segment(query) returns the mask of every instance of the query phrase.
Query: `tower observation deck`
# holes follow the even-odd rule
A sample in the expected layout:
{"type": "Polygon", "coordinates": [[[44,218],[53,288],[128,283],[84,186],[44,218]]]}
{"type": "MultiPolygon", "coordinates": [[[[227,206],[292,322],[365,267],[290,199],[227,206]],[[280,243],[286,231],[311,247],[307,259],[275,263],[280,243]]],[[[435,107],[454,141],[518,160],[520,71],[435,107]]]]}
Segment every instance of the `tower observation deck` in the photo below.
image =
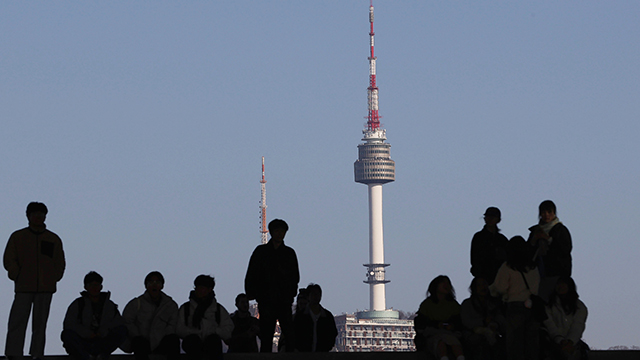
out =
{"type": "Polygon", "coordinates": [[[382,185],[395,180],[395,163],[390,157],[390,144],[386,143],[386,130],[381,128],[378,106],[378,88],[376,82],[376,58],[374,54],[374,9],[371,4],[369,10],[370,32],[369,80],[368,95],[368,109],[367,122],[363,134],[362,143],[358,145],[358,158],[354,164],[355,182],[368,185],[369,215],[369,263],[363,265],[367,267],[366,283],[370,285],[370,308],[368,314],[360,314],[369,318],[397,317],[397,312],[386,310],[385,289],[385,284],[389,282],[385,277],[385,268],[390,265],[384,262],[383,225],[382,216],[382,185]]]}

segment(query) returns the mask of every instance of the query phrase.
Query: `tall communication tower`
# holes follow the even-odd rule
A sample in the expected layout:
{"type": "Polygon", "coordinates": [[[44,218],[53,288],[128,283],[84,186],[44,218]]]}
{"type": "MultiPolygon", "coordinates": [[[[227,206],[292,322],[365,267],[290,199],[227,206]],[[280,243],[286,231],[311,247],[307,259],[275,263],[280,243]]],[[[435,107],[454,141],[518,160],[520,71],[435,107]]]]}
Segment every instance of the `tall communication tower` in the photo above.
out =
{"type": "Polygon", "coordinates": [[[262,158],[262,178],[260,182],[261,186],[261,200],[260,204],[261,222],[261,243],[265,245],[268,241],[268,237],[267,234],[268,234],[266,218],[266,207],[267,209],[266,200],[266,183],[265,176],[264,155],[262,158]]]}
{"type": "Polygon", "coordinates": [[[361,317],[366,316],[377,318],[390,316],[394,317],[398,316],[386,311],[385,286],[389,281],[385,279],[385,268],[390,265],[385,263],[384,256],[382,206],[382,185],[395,180],[395,162],[390,159],[390,144],[386,143],[386,131],[381,128],[378,104],[378,88],[376,84],[376,57],[374,53],[374,8],[371,2],[369,9],[370,35],[369,77],[367,122],[363,134],[362,143],[358,145],[358,159],[354,164],[355,182],[368,185],[369,221],[369,263],[363,265],[367,267],[366,283],[370,285],[370,311],[358,315],[361,317]]]}

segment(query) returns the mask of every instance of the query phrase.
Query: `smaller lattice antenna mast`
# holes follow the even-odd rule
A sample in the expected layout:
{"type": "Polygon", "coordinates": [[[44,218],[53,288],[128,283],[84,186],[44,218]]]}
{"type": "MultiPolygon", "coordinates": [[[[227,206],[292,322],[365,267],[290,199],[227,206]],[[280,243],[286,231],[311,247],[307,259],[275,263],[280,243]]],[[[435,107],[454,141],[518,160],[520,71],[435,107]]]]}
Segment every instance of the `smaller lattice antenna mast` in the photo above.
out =
{"type": "Polygon", "coordinates": [[[268,241],[268,234],[266,218],[266,210],[267,206],[266,201],[266,183],[265,176],[264,155],[262,158],[262,178],[260,182],[261,184],[261,200],[260,204],[261,230],[260,229],[261,235],[261,243],[265,245],[268,241]]]}

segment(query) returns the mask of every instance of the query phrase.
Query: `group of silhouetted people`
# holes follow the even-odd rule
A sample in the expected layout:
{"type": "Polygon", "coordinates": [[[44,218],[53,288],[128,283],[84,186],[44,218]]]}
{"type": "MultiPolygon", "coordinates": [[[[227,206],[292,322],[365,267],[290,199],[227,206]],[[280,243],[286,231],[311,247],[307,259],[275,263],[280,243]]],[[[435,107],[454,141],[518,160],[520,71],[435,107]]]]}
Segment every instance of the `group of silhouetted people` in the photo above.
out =
{"type": "MultiPolygon", "coordinates": [[[[245,293],[236,296],[236,311],[231,315],[214,297],[215,278],[208,275],[197,275],[188,301],[180,306],[162,291],[165,280],[160,272],[152,271],[144,279],[145,292],[126,305],[121,315],[109,292],[103,292],[103,277],[93,270],[84,276],[84,291],[70,305],[65,316],[61,337],[65,350],[76,360],[104,360],[118,348],[135,355],[137,360],[148,360],[151,354],[165,355],[169,360],[176,360],[182,350],[191,359],[221,359],[224,341],[230,352],[272,352],[274,331],[278,322],[281,330],[278,351],[322,352],[334,348],[337,331],[332,313],[320,305],[323,290],[316,283],[298,291],[300,276],[296,252],[283,243],[289,227],[285,221],[277,219],[269,223],[270,242],[256,247],[250,258],[245,279],[245,293]],[[257,300],[259,318],[255,318],[249,311],[249,300],[257,300]],[[292,306],[297,295],[295,313],[292,306]]],[[[587,308],[580,300],[572,277],[571,234],[557,217],[555,204],[548,199],[539,205],[539,223],[529,228],[529,237],[515,236],[508,240],[500,231],[501,211],[493,206],[484,213],[485,227],[474,235],[471,245],[471,272],[474,277],[469,287],[470,297],[459,304],[449,277],[442,275],[436,277],[428,286],[427,297],[420,305],[414,321],[416,347],[439,359],[513,359],[585,359],[588,347],[581,339],[586,324],[587,308]]],[[[33,309],[30,355],[35,359],[41,360],[44,355],[46,325],[53,293],[65,270],[65,259],[61,239],[44,225],[48,209],[43,203],[33,202],[27,206],[28,227],[14,232],[7,243],[3,261],[9,277],[15,284],[15,296],[9,318],[5,353],[9,360],[19,360],[23,356],[26,328],[33,309]]]]}
{"type": "Polygon", "coordinates": [[[459,304],[449,277],[442,275],[436,277],[429,285],[426,298],[420,305],[414,321],[416,347],[438,360],[453,359],[471,359],[475,360],[496,359],[516,360],[565,359],[579,360],[587,358],[588,347],[581,339],[586,326],[587,308],[579,299],[575,282],[571,277],[572,265],[572,242],[570,232],[557,218],[555,205],[550,199],[539,204],[539,223],[529,228],[530,233],[527,241],[521,236],[515,236],[508,240],[500,231],[501,211],[495,207],[489,207],[484,214],[485,227],[474,235],[471,245],[471,272],[474,277],[469,287],[470,297],[459,304]]]}
{"type": "MultiPolygon", "coordinates": [[[[280,323],[281,333],[279,347],[280,351],[319,352],[333,349],[337,332],[333,315],[320,305],[322,291],[320,285],[312,284],[298,293],[299,270],[295,251],[283,243],[289,227],[285,221],[277,219],[269,223],[270,241],[255,248],[250,259],[245,280],[245,293],[236,296],[236,311],[231,314],[215,299],[215,279],[208,275],[197,275],[188,301],[179,307],[173,299],[162,291],[166,280],[160,272],[152,271],[144,279],[145,292],[128,302],[121,314],[107,291],[103,291],[103,276],[92,270],[84,278],[84,292],[70,304],[64,318],[61,339],[66,352],[77,360],[105,360],[118,348],[135,356],[136,360],[149,360],[150,355],[161,355],[170,360],[176,360],[182,351],[191,359],[222,359],[223,343],[228,346],[228,352],[272,352],[276,322],[280,323]],[[259,319],[249,312],[249,299],[258,302],[259,319]],[[298,294],[298,302],[295,314],[292,309],[293,301],[298,294]]],[[[65,259],[61,239],[46,228],[45,221],[48,210],[43,203],[31,202],[25,210],[30,226],[12,233],[5,249],[3,261],[9,277],[15,284],[15,296],[9,317],[5,354],[9,360],[22,360],[27,326],[33,308],[30,354],[34,360],[42,360],[44,354],[46,325],[53,293],[65,270],[65,259]]]]}

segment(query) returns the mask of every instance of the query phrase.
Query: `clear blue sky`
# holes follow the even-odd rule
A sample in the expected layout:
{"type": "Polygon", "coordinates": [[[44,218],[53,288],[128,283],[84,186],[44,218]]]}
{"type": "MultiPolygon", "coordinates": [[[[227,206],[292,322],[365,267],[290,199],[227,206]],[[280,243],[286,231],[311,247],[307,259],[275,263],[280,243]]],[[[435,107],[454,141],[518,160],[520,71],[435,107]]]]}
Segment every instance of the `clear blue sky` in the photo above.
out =
{"type": "MultiPolygon", "coordinates": [[[[179,304],[186,300],[196,274],[214,274],[218,300],[231,311],[235,295],[241,291],[249,255],[259,242],[260,158],[266,156],[268,218],[284,218],[291,226],[285,242],[298,252],[303,286],[314,281],[324,286],[323,304],[335,313],[367,309],[369,304],[364,265],[368,260],[367,187],[353,181],[353,167],[365,120],[368,77],[368,1],[364,1],[0,2],[0,234],[8,238],[11,232],[26,225],[25,206],[34,199],[49,205],[48,227],[64,239],[68,268],[53,302],[48,331],[47,354],[63,353],[59,338],[64,311],[81,289],[83,275],[94,269],[105,276],[105,287],[120,306],[143,291],[143,278],[150,270],[162,270],[167,280],[165,289],[179,304]]],[[[534,2],[374,1],[381,116],[397,168],[396,181],[384,186],[385,259],[388,263],[387,306],[414,312],[425,295],[428,282],[440,273],[450,275],[460,301],[468,296],[470,239],[482,226],[482,214],[488,205],[502,208],[504,235],[527,235],[527,228],[537,222],[537,206],[543,199],[555,200],[559,216],[574,236],[574,277],[590,312],[585,338],[591,346],[638,345],[640,244],[636,227],[640,214],[639,122],[640,114],[640,3],[633,1],[534,2]]],[[[0,340],[3,344],[7,316],[13,295],[13,283],[5,277],[0,283],[0,340]]]]}

